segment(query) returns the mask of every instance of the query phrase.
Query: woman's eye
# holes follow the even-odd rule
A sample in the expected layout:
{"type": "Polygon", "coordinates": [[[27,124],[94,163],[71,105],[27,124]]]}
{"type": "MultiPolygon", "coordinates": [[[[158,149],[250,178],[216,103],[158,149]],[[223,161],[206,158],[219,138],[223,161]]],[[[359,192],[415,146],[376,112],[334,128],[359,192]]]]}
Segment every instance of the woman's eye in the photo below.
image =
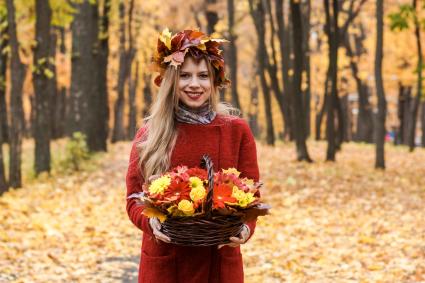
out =
{"type": "Polygon", "coordinates": [[[202,74],[199,76],[203,79],[205,79],[209,78],[209,75],[207,74],[202,74]]]}
{"type": "Polygon", "coordinates": [[[179,75],[181,76],[179,77],[184,78],[188,78],[191,76],[189,74],[185,73],[179,75]]]}

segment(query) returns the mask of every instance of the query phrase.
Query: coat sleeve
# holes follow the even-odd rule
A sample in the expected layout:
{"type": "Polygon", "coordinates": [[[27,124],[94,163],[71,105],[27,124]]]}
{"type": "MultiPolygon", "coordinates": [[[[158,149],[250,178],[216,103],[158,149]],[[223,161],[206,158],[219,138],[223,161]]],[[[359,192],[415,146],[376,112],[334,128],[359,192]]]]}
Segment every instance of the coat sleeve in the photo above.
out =
{"type": "MultiPolygon", "coordinates": [[[[256,145],[255,140],[251,131],[248,125],[245,121],[241,119],[242,137],[240,145],[238,165],[238,169],[241,173],[241,177],[246,177],[252,179],[256,182],[260,181],[259,180],[259,169],[257,159],[256,145]]],[[[253,234],[255,230],[256,224],[256,220],[246,222],[250,229],[250,238],[253,234]]]]}
{"type": "MultiPolygon", "coordinates": [[[[134,193],[138,193],[142,191],[142,185],[144,182],[139,165],[139,154],[137,148],[137,144],[141,139],[145,131],[145,128],[141,128],[137,133],[135,138],[134,138],[130,155],[129,164],[126,176],[127,197],[134,193]]],[[[142,214],[143,209],[143,205],[139,204],[135,198],[127,199],[126,207],[127,213],[129,217],[133,224],[140,229],[145,233],[152,235],[152,231],[149,224],[148,218],[142,214]]]]}

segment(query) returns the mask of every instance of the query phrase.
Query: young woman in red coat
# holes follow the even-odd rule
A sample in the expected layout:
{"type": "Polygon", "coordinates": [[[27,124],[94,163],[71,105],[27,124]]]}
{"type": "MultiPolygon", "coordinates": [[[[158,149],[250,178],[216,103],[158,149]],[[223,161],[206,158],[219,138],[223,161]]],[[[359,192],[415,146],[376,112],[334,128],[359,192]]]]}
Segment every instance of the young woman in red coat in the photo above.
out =
{"type": "MultiPolygon", "coordinates": [[[[222,87],[229,83],[224,74],[224,61],[219,48],[223,40],[213,39],[198,31],[186,30],[171,36],[168,30],[164,30],[158,40],[157,52],[153,58],[160,74],[155,81],[159,88],[144,126],[137,133],[132,147],[126,180],[128,196],[142,191],[142,184],[175,166],[184,165],[191,167],[198,166],[203,155],[208,154],[212,159],[215,171],[235,167],[241,172],[241,177],[247,177],[258,181],[259,177],[255,141],[247,123],[242,119],[228,114],[235,110],[227,105],[218,102],[217,88],[222,87]]],[[[161,232],[161,223],[155,218],[148,218],[142,214],[143,207],[133,198],[128,198],[126,207],[130,220],[143,231],[141,257],[139,271],[139,282],[168,283],[212,282],[231,283],[244,282],[243,267],[240,245],[245,243],[253,233],[255,228],[255,221],[245,224],[243,230],[238,237],[230,237],[231,243],[222,247],[213,246],[207,247],[187,247],[170,244],[169,238],[161,232]]]]}

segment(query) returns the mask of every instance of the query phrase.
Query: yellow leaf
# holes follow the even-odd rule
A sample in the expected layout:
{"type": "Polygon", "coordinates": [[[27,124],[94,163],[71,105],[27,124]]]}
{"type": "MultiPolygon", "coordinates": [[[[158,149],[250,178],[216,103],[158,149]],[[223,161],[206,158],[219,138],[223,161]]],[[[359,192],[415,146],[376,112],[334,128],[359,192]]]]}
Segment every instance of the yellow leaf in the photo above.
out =
{"type": "Polygon", "coordinates": [[[171,49],[171,33],[168,28],[165,28],[160,35],[159,39],[164,43],[169,50],[171,49]]]}
{"type": "Polygon", "coordinates": [[[375,271],[382,270],[383,268],[383,267],[379,265],[374,264],[369,266],[368,265],[368,269],[371,271],[375,271]]]}
{"type": "Polygon", "coordinates": [[[359,243],[372,245],[376,244],[376,240],[375,238],[363,235],[361,236],[360,236],[358,241],[359,243]]]}
{"type": "Polygon", "coordinates": [[[157,217],[160,221],[161,223],[165,221],[167,217],[164,214],[157,210],[152,208],[145,208],[142,213],[144,215],[150,218],[155,217],[157,217]]]}
{"type": "Polygon", "coordinates": [[[46,68],[45,70],[44,68],[44,75],[49,79],[53,78],[54,77],[54,73],[50,70],[46,68]]]}

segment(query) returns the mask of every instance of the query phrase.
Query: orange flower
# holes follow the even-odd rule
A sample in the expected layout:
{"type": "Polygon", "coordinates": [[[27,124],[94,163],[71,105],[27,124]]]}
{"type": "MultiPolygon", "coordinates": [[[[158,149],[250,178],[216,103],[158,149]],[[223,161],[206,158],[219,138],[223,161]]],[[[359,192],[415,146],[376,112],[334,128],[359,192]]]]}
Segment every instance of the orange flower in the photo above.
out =
{"type": "Polygon", "coordinates": [[[225,202],[232,203],[236,203],[237,199],[231,196],[233,191],[231,187],[226,184],[221,184],[214,187],[213,198],[213,208],[225,208],[225,202]]]}
{"type": "Polygon", "coordinates": [[[190,199],[190,194],[191,188],[189,182],[174,180],[173,179],[167,190],[165,190],[164,194],[164,198],[165,198],[171,201],[177,201],[177,202],[184,199],[190,199]]]}

